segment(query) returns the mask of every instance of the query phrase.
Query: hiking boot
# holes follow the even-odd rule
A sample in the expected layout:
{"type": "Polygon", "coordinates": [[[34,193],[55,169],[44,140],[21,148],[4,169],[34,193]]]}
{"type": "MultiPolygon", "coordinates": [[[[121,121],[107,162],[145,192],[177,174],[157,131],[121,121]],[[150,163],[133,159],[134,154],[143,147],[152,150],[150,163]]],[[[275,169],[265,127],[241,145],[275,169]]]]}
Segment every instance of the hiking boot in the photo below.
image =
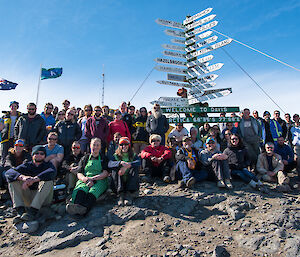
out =
{"type": "Polygon", "coordinates": [[[291,191],[291,189],[289,185],[287,184],[283,184],[278,186],[277,186],[276,190],[278,190],[280,192],[285,192],[286,193],[291,191]]]}
{"type": "Polygon", "coordinates": [[[133,200],[132,199],[130,195],[128,194],[127,193],[124,199],[124,204],[125,206],[129,206],[132,205],[133,200]]]}
{"type": "Polygon", "coordinates": [[[196,181],[194,177],[192,177],[186,182],[186,186],[189,188],[190,188],[194,185],[196,181]]]}
{"type": "Polygon", "coordinates": [[[258,185],[258,183],[253,180],[252,179],[249,183],[249,184],[252,188],[256,189],[258,185]]]}
{"type": "Polygon", "coordinates": [[[32,207],[30,207],[27,212],[23,213],[21,217],[22,220],[25,221],[32,221],[36,220],[37,215],[39,211],[39,210],[32,207]]]}
{"type": "Polygon", "coordinates": [[[180,188],[184,188],[185,186],[185,184],[183,180],[178,180],[178,187],[180,188]]]}
{"type": "Polygon", "coordinates": [[[12,221],[13,224],[15,224],[19,223],[23,221],[21,218],[21,217],[26,211],[25,212],[25,207],[21,206],[19,207],[14,208],[14,210],[15,210],[17,214],[12,221]]]}
{"type": "Polygon", "coordinates": [[[84,206],[78,204],[70,203],[66,205],[66,212],[67,210],[68,214],[73,215],[83,215],[87,212],[87,208],[84,206]]]}
{"type": "Polygon", "coordinates": [[[262,186],[259,186],[258,189],[259,191],[265,194],[268,194],[269,192],[269,191],[266,187],[262,186]]]}
{"type": "Polygon", "coordinates": [[[227,188],[232,189],[233,187],[233,186],[230,180],[228,178],[227,180],[226,178],[225,183],[227,187],[227,188]]]}
{"type": "Polygon", "coordinates": [[[124,193],[120,194],[118,202],[118,206],[124,206],[124,194],[122,194],[124,193]]]}
{"type": "Polygon", "coordinates": [[[170,183],[171,182],[171,178],[169,176],[165,176],[163,179],[164,182],[166,183],[170,183]]]}
{"type": "Polygon", "coordinates": [[[225,188],[226,186],[224,182],[225,181],[219,180],[217,183],[217,187],[221,188],[225,188]]]}

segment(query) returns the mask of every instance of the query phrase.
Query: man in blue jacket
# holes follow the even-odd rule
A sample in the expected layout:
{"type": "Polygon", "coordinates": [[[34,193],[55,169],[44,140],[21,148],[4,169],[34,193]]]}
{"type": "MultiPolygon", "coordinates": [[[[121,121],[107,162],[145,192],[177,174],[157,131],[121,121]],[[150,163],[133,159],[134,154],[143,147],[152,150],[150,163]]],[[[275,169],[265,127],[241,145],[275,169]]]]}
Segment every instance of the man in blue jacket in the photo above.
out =
{"type": "Polygon", "coordinates": [[[278,154],[282,157],[282,159],[284,166],[284,170],[285,172],[289,172],[293,170],[296,166],[296,162],[294,160],[294,153],[291,147],[286,144],[283,136],[282,136],[278,138],[277,143],[275,146],[274,152],[278,154]]]}
{"type": "Polygon", "coordinates": [[[45,162],[46,152],[45,147],[38,145],[32,148],[32,161],[27,162],[16,167],[8,170],[5,175],[9,185],[9,189],[13,203],[13,208],[17,211],[18,215],[12,222],[17,223],[24,221],[31,221],[36,220],[38,212],[43,205],[46,205],[51,203],[53,196],[53,181],[56,175],[56,170],[51,162],[45,162]],[[26,212],[25,207],[28,207],[26,212]]]}

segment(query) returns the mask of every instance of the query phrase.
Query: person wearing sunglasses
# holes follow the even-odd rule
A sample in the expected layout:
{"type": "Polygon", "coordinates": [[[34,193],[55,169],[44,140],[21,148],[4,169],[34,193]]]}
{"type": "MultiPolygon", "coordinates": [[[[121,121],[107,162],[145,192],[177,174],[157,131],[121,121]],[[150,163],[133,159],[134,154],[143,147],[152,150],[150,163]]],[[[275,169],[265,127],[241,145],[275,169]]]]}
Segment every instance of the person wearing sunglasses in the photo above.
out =
{"type": "Polygon", "coordinates": [[[256,177],[254,173],[253,173],[248,170],[248,166],[250,165],[250,161],[247,150],[238,134],[233,134],[228,138],[230,138],[230,142],[228,146],[224,151],[224,152],[228,157],[228,161],[232,176],[240,179],[251,186],[252,188],[260,190],[264,192],[266,192],[263,187],[263,183],[256,177]]]}
{"type": "Polygon", "coordinates": [[[86,155],[81,159],[77,168],[74,172],[77,172],[77,176],[78,180],[72,194],[72,198],[71,202],[66,205],[66,211],[71,215],[84,215],[88,213],[94,205],[97,199],[107,190],[108,186],[108,181],[107,177],[109,176],[108,167],[107,165],[108,163],[106,156],[101,154],[101,140],[98,138],[92,138],[90,145],[91,153],[86,155]]]}
{"type": "Polygon", "coordinates": [[[112,159],[109,160],[108,167],[111,171],[112,182],[111,186],[113,191],[119,196],[118,205],[120,206],[127,205],[131,205],[134,197],[138,196],[139,184],[139,168],[141,164],[140,158],[133,151],[131,147],[130,141],[128,137],[121,137],[119,141],[118,147],[112,159]]]}
{"type": "Polygon", "coordinates": [[[289,178],[284,172],[284,165],[282,159],[282,157],[274,152],[274,143],[268,141],[265,145],[265,152],[261,153],[258,157],[256,169],[257,167],[258,177],[258,178],[263,180],[264,181],[269,182],[273,182],[277,183],[278,181],[278,185],[277,190],[283,192],[290,192],[291,190],[289,183],[290,182],[289,178]]]}
{"type": "Polygon", "coordinates": [[[56,123],[60,122],[58,121],[63,121],[65,118],[65,112],[66,111],[62,110],[58,112],[56,116],[56,123]]]}
{"type": "Polygon", "coordinates": [[[51,103],[46,103],[44,107],[44,112],[41,113],[41,117],[45,120],[46,129],[48,133],[50,132],[56,123],[56,121],[53,115],[52,114],[53,108],[53,104],[51,103]]]}
{"type": "Polygon", "coordinates": [[[32,161],[27,162],[8,170],[5,175],[9,185],[9,189],[14,208],[18,215],[14,218],[13,223],[18,223],[37,220],[40,208],[45,205],[49,205],[52,201],[53,197],[53,182],[56,176],[56,170],[51,162],[45,162],[46,154],[46,149],[41,145],[37,145],[32,148],[32,161]]]}
{"type": "Polygon", "coordinates": [[[75,186],[78,179],[77,178],[77,168],[82,157],[84,156],[81,150],[81,146],[79,142],[75,140],[72,144],[71,154],[65,158],[62,163],[62,174],[66,174],[66,178],[68,193],[70,194],[73,190],[75,186]]]}
{"type": "Polygon", "coordinates": [[[63,159],[64,155],[64,148],[60,145],[57,143],[58,139],[58,134],[55,132],[50,132],[48,135],[47,140],[47,144],[45,145],[44,146],[46,150],[46,156],[45,160],[46,162],[50,161],[54,165],[57,170],[61,163],[63,159]]]}
{"type": "Polygon", "coordinates": [[[133,127],[135,128],[135,132],[132,134],[133,146],[134,151],[138,156],[144,148],[148,145],[149,139],[149,134],[146,129],[147,115],[147,110],[145,107],[141,107],[143,108],[140,108],[140,116],[137,117],[134,122],[133,127]]]}
{"type": "Polygon", "coordinates": [[[107,122],[109,125],[109,121],[110,122],[114,120],[112,116],[109,115],[110,110],[108,106],[107,105],[103,105],[105,106],[102,106],[102,110],[103,112],[102,116],[107,122]]]}
{"type": "Polygon", "coordinates": [[[1,131],[1,161],[0,165],[4,165],[5,159],[9,149],[14,146],[14,139],[15,141],[14,134],[14,127],[17,120],[21,115],[21,113],[17,111],[19,107],[19,103],[16,101],[11,101],[9,107],[10,107],[10,111],[5,114],[2,118],[2,120],[1,124],[3,127],[1,131]]]}
{"type": "Polygon", "coordinates": [[[14,134],[15,139],[23,139],[25,142],[25,146],[29,151],[30,152],[33,146],[43,143],[46,135],[46,128],[44,119],[38,114],[36,112],[36,106],[34,103],[30,103],[27,105],[27,109],[28,113],[21,116],[20,117],[17,121],[15,125],[15,129],[14,134]]]}
{"type": "Polygon", "coordinates": [[[92,113],[93,109],[91,104],[89,104],[84,106],[84,116],[80,118],[79,117],[78,123],[81,128],[82,134],[80,139],[79,140],[80,146],[81,144],[81,149],[83,153],[87,152],[87,148],[89,143],[89,139],[86,137],[85,132],[86,125],[87,121],[92,115],[92,113]]]}
{"type": "Polygon", "coordinates": [[[168,136],[169,137],[175,137],[177,141],[181,146],[181,144],[183,137],[188,136],[189,132],[188,131],[183,125],[183,123],[175,123],[176,127],[172,130],[168,136]]]}
{"type": "Polygon", "coordinates": [[[143,173],[146,175],[145,179],[151,182],[152,178],[156,177],[163,178],[163,182],[169,183],[171,182],[170,171],[170,160],[172,156],[171,150],[167,147],[161,144],[161,136],[156,134],[152,134],[149,139],[150,145],[145,148],[141,153],[143,173]]]}
{"type": "Polygon", "coordinates": [[[73,142],[79,140],[82,134],[82,132],[79,125],[78,124],[74,119],[75,113],[73,109],[68,109],[64,120],[60,121],[55,125],[54,130],[58,135],[58,144],[62,145],[64,149],[64,156],[68,156],[69,155],[71,150],[71,146],[73,142]]]}

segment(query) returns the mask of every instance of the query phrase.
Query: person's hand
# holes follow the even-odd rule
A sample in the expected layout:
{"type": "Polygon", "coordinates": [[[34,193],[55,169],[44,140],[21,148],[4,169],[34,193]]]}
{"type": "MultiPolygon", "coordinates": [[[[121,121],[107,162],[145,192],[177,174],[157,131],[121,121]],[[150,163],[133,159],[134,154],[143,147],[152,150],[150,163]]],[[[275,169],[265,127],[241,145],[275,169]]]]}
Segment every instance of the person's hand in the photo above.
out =
{"type": "Polygon", "coordinates": [[[154,156],[150,158],[152,160],[150,161],[157,162],[158,158],[154,156]]]}
{"type": "Polygon", "coordinates": [[[77,168],[78,167],[71,167],[70,170],[71,173],[76,174],[76,172],[75,172],[77,168]]]}
{"type": "Polygon", "coordinates": [[[94,184],[94,181],[92,179],[88,179],[88,180],[86,184],[87,186],[91,188],[94,184]]]}
{"type": "Polygon", "coordinates": [[[283,160],[283,164],[286,165],[288,165],[288,161],[287,160],[283,160]]]}
{"type": "Polygon", "coordinates": [[[271,177],[275,176],[275,172],[271,171],[269,171],[268,170],[267,175],[271,177]]]}
{"type": "Polygon", "coordinates": [[[40,181],[38,177],[27,177],[27,178],[22,185],[22,189],[26,190],[27,189],[36,182],[39,182],[40,181]]]}
{"type": "Polygon", "coordinates": [[[216,160],[220,160],[219,159],[220,154],[217,153],[213,155],[212,158],[212,159],[216,160]]]}
{"type": "Polygon", "coordinates": [[[163,160],[163,158],[161,157],[159,158],[157,158],[157,161],[159,165],[163,160]]]}
{"type": "Polygon", "coordinates": [[[227,155],[223,154],[219,154],[219,160],[225,160],[229,157],[227,155]]]}
{"type": "Polygon", "coordinates": [[[121,177],[122,176],[125,174],[126,170],[126,169],[127,168],[124,167],[120,168],[120,169],[118,173],[121,177]]]}
{"type": "Polygon", "coordinates": [[[82,177],[82,181],[86,184],[87,184],[89,178],[88,177],[84,177],[83,179],[82,177]]]}

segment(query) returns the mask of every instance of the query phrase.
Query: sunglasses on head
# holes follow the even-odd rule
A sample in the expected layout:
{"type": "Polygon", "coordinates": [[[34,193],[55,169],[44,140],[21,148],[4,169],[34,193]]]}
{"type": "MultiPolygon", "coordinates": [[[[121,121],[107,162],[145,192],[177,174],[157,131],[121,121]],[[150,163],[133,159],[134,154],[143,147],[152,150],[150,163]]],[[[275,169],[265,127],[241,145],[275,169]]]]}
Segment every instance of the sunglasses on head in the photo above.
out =
{"type": "Polygon", "coordinates": [[[80,149],[80,146],[73,146],[72,149],[80,149]]]}

